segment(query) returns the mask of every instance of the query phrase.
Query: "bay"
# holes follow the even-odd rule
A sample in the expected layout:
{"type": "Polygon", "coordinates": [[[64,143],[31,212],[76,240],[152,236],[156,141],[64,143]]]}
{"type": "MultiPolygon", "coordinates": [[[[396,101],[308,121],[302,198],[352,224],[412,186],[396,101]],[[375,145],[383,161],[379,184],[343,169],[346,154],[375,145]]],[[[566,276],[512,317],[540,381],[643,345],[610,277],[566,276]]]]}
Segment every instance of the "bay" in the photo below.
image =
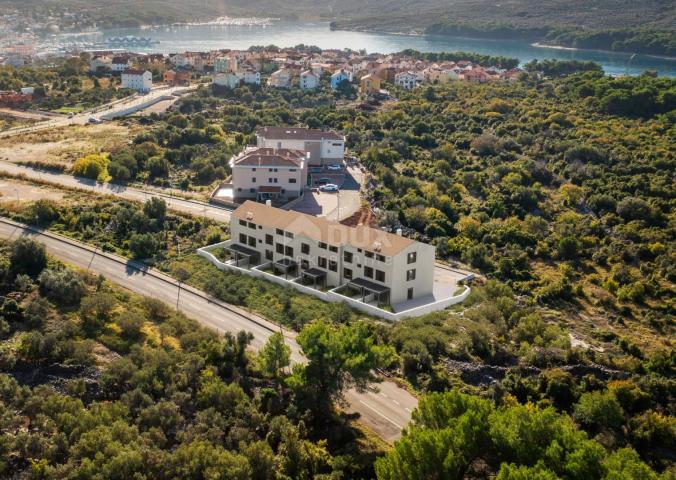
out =
{"type": "Polygon", "coordinates": [[[518,41],[476,39],[439,36],[421,36],[352,31],[331,31],[327,22],[273,21],[271,25],[179,25],[133,28],[118,28],[80,37],[79,40],[102,42],[109,37],[130,35],[140,37],[150,37],[158,43],[146,48],[135,48],[134,50],[146,52],[173,53],[188,51],[205,51],[219,49],[244,49],[256,45],[276,45],[280,47],[292,47],[299,44],[314,45],[324,49],[330,48],[359,50],[364,49],[368,52],[392,53],[410,48],[425,52],[458,51],[475,52],[488,55],[517,58],[523,63],[536,59],[574,59],[582,61],[590,60],[599,63],[607,73],[615,75],[637,75],[646,70],[655,70],[661,75],[676,77],[676,60],[649,56],[610,52],[582,50],[568,50],[536,47],[526,42],[518,41]]]}

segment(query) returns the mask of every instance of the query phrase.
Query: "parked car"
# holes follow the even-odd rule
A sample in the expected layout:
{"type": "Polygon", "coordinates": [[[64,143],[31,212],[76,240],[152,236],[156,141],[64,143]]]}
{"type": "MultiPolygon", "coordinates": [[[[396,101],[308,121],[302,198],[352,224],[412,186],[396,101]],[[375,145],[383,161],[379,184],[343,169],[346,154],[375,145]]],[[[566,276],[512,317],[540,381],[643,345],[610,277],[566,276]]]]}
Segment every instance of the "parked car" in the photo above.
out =
{"type": "Polygon", "coordinates": [[[317,180],[316,183],[320,185],[323,185],[331,183],[331,179],[327,178],[321,178],[317,180]]]}
{"type": "Polygon", "coordinates": [[[336,192],[340,191],[338,186],[334,184],[329,183],[319,187],[320,191],[327,192],[336,192]]]}
{"type": "Polygon", "coordinates": [[[90,117],[88,120],[89,123],[92,124],[100,124],[104,122],[100,119],[95,117],[90,117]]]}
{"type": "Polygon", "coordinates": [[[341,171],[343,167],[339,164],[333,164],[327,166],[327,170],[332,171],[341,171]]]}

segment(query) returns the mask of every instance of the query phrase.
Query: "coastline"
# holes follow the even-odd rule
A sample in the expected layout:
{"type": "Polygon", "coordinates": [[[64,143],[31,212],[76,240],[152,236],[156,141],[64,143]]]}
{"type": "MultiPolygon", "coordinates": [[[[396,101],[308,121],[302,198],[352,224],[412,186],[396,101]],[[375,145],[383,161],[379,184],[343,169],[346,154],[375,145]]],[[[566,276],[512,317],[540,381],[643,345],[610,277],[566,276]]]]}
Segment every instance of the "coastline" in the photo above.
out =
{"type": "MultiPolygon", "coordinates": [[[[342,31],[351,31],[369,33],[405,36],[413,36],[417,37],[432,36],[474,40],[502,42],[507,41],[522,42],[523,40],[507,38],[492,38],[463,36],[436,34],[427,34],[423,32],[412,31],[408,32],[394,31],[390,31],[386,29],[370,28],[360,28],[356,27],[344,28],[337,26],[331,26],[331,30],[342,31]]],[[[535,48],[547,49],[576,52],[575,51],[585,52],[583,51],[610,54],[627,55],[627,56],[638,55],[668,61],[676,61],[676,57],[638,52],[619,51],[600,49],[590,49],[548,44],[539,42],[533,42],[529,45],[535,48]]]]}
{"type": "Polygon", "coordinates": [[[578,51],[582,52],[587,51],[591,52],[606,53],[629,55],[639,55],[669,61],[676,61],[676,57],[653,54],[641,53],[634,52],[618,51],[599,49],[590,49],[548,44],[537,42],[535,42],[530,45],[536,48],[550,49],[566,51],[578,51]]]}

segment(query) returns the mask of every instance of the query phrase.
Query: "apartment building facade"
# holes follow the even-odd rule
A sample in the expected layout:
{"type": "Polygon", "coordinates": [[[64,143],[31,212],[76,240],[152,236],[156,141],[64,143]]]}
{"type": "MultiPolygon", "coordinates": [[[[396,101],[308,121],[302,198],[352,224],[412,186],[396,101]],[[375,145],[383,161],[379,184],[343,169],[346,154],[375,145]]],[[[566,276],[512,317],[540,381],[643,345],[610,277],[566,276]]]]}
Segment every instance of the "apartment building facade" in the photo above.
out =
{"type": "Polygon", "coordinates": [[[341,162],[345,154],[345,137],[333,131],[295,127],[261,127],[256,130],[257,146],[270,148],[302,150],[309,153],[308,162],[310,166],[327,165],[341,162]]]}
{"type": "Polygon", "coordinates": [[[247,201],[231,214],[231,243],[228,248],[235,257],[237,263],[241,262],[251,267],[269,262],[275,270],[281,269],[288,278],[300,278],[308,284],[325,288],[345,287],[357,295],[384,304],[392,305],[417,299],[431,295],[433,291],[435,251],[433,246],[414,241],[405,237],[364,226],[350,227],[306,214],[283,210],[264,204],[247,201]]]}
{"type": "Polygon", "coordinates": [[[282,149],[259,147],[250,147],[231,159],[233,197],[236,202],[246,199],[254,199],[260,201],[270,200],[287,202],[300,196],[307,183],[308,171],[306,153],[300,150],[282,149]]]}
{"type": "Polygon", "coordinates": [[[147,70],[124,70],[121,75],[121,87],[135,90],[139,92],[150,92],[153,85],[151,72],[147,70]]]}

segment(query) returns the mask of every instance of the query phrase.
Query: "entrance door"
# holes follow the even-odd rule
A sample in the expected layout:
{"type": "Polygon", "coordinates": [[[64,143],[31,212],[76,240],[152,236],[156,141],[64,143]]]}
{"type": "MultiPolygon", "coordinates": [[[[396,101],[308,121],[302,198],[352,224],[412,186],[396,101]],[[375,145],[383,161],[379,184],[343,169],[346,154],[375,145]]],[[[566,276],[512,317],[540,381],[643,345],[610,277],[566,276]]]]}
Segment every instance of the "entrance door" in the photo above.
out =
{"type": "Polygon", "coordinates": [[[408,300],[412,300],[414,295],[414,291],[413,287],[409,288],[408,289],[407,294],[407,298],[408,300]]]}

